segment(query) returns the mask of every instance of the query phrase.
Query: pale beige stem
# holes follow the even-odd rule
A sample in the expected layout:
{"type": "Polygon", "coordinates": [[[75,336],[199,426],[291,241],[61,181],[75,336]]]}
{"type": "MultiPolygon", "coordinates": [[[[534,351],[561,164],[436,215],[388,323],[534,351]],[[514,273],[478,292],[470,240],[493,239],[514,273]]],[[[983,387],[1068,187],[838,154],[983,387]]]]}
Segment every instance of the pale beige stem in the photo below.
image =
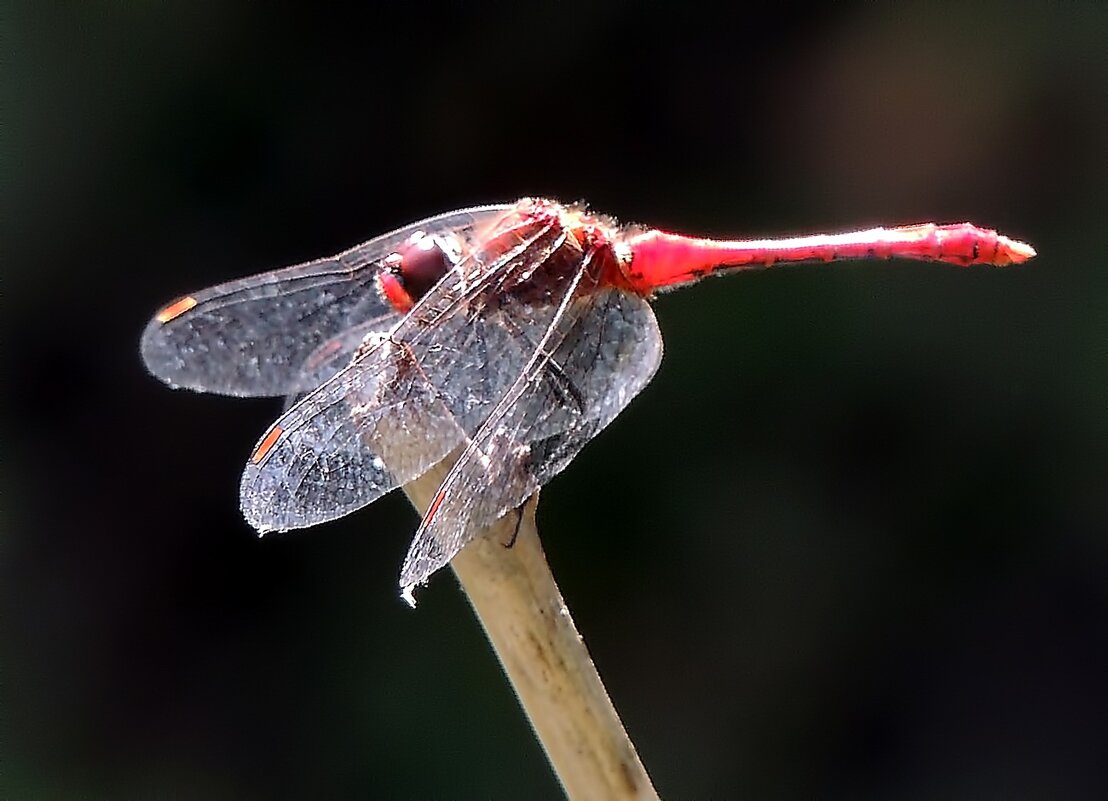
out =
{"type": "MultiPolygon", "coordinates": [[[[657,799],[657,794],[611,702],[553,578],[539,540],[534,518],[537,497],[525,506],[522,517],[511,512],[472,541],[450,563],[478,617],[569,799],[576,801],[599,799],[657,799]],[[513,545],[507,548],[518,523],[519,527],[513,545]]],[[[404,489],[420,513],[428,507],[444,474],[434,471],[404,489]]]]}

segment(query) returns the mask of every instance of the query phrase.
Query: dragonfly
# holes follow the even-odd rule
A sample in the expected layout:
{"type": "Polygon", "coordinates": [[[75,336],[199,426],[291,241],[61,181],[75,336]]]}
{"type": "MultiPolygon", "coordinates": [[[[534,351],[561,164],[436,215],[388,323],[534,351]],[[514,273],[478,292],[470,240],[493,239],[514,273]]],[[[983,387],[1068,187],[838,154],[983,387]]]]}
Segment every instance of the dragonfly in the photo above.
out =
{"type": "Polygon", "coordinates": [[[661,292],[692,284],[707,276],[790,263],[875,259],[912,259],[964,266],[1021,264],[1036,255],[1032,246],[969,223],[942,225],[932,223],[779,239],[723,241],[621,224],[580,204],[526,197],[516,202],[464,209],[421,220],[330,257],[231,281],[181,297],[157,311],[143,333],[140,350],[148,371],[172,387],[235,396],[285,397],[285,411],[258,440],[241,474],[240,503],[245,520],[262,534],[314,526],[355,512],[456,454],[415,534],[399,573],[405,599],[487,525],[521,506],[569,463],[650,382],[662,359],[663,341],[650,302],[661,292]]]}

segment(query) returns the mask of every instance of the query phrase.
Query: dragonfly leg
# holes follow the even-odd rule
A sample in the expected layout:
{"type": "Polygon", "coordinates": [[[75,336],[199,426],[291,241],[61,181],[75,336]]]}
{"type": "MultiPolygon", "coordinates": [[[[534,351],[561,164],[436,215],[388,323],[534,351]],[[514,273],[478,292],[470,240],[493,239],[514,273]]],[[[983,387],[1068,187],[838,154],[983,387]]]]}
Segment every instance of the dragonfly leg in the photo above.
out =
{"type": "Polygon", "coordinates": [[[512,548],[515,544],[519,534],[525,512],[528,505],[533,503],[537,503],[538,491],[513,510],[517,517],[517,520],[510,538],[503,546],[506,550],[512,548]]]}

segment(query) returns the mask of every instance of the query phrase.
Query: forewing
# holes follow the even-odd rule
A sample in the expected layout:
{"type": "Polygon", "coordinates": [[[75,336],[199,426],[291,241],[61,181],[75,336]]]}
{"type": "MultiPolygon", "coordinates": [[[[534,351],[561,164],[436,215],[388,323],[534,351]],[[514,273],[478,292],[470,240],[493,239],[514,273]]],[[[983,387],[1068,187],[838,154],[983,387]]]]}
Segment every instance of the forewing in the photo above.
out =
{"type": "Polygon", "coordinates": [[[306,396],[311,390],[323,384],[351,362],[355,355],[371,335],[381,333],[382,329],[378,318],[350,327],[337,336],[323,343],[306,359],[301,369],[301,385],[310,388],[286,397],[283,411],[286,411],[306,396]]]}
{"type": "Polygon", "coordinates": [[[338,518],[367,504],[399,485],[415,479],[465,441],[469,441],[515,381],[534,352],[530,344],[548,328],[555,309],[545,306],[533,308],[519,326],[505,327],[500,306],[488,310],[478,302],[491,282],[509,280],[514,271],[532,270],[563,242],[558,231],[548,227],[536,231],[490,265],[473,265],[465,260],[428,293],[393,331],[371,335],[349,365],[289,409],[262,438],[243,474],[239,492],[245,518],[260,531],[299,528],[338,518]]]}
{"type": "Polygon", "coordinates": [[[481,528],[519,505],[569,464],[589,440],[614,419],[653,376],[662,356],[662,341],[653,312],[642,297],[609,288],[576,301],[567,309],[546,349],[550,358],[542,357],[511,388],[450,471],[414,539],[402,568],[400,583],[406,589],[423,582],[437,569],[445,565],[481,528]]]}
{"type": "Polygon", "coordinates": [[[456,233],[466,239],[475,228],[492,221],[510,207],[499,205],[453,212],[416,223],[376,238],[336,256],[225,283],[185,297],[161,310],[148,324],[142,337],[141,352],[148,371],[172,386],[235,396],[270,396],[293,395],[309,391],[346,364],[340,359],[350,351],[336,352],[309,370],[304,363],[332,342],[348,343],[343,334],[355,326],[367,331],[388,330],[399,320],[392,308],[378,297],[374,281],[383,260],[419,230],[432,235],[456,233]]]}
{"type": "Polygon", "coordinates": [[[262,439],[244,471],[239,489],[243,515],[258,531],[283,530],[308,526],[339,517],[367,504],[426,469],[456,446],[464,435],[420,368],[419,357],[412,349],[386,339],[355,367],[346,368],[287,411],[262,439]]]}

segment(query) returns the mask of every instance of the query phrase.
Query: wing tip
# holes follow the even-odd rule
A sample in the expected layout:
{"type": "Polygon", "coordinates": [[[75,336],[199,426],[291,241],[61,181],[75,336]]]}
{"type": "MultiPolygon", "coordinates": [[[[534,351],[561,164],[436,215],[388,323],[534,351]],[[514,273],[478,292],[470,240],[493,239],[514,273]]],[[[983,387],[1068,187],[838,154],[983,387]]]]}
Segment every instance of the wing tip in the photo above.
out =
{"type": "Polygon", "coordinates": [[[414,597],[413,591],[417,585],[415,584],[406,584],[401,583],[401,589],[400,596],[411,609],[416,609],[416,601],[414,597]]]}
{"type": "Polygon", "coordinates": [[[177,354],[171,345],[167,330],[157,314],[149,320],[142,334],[139,345],[139,353],[144,366],[148,373],[172,389],[186,389],[194,391],[208,391],[207,387],[195,381],[189,381],[184,374],[184,364],[181,356],[177,354]]]}

